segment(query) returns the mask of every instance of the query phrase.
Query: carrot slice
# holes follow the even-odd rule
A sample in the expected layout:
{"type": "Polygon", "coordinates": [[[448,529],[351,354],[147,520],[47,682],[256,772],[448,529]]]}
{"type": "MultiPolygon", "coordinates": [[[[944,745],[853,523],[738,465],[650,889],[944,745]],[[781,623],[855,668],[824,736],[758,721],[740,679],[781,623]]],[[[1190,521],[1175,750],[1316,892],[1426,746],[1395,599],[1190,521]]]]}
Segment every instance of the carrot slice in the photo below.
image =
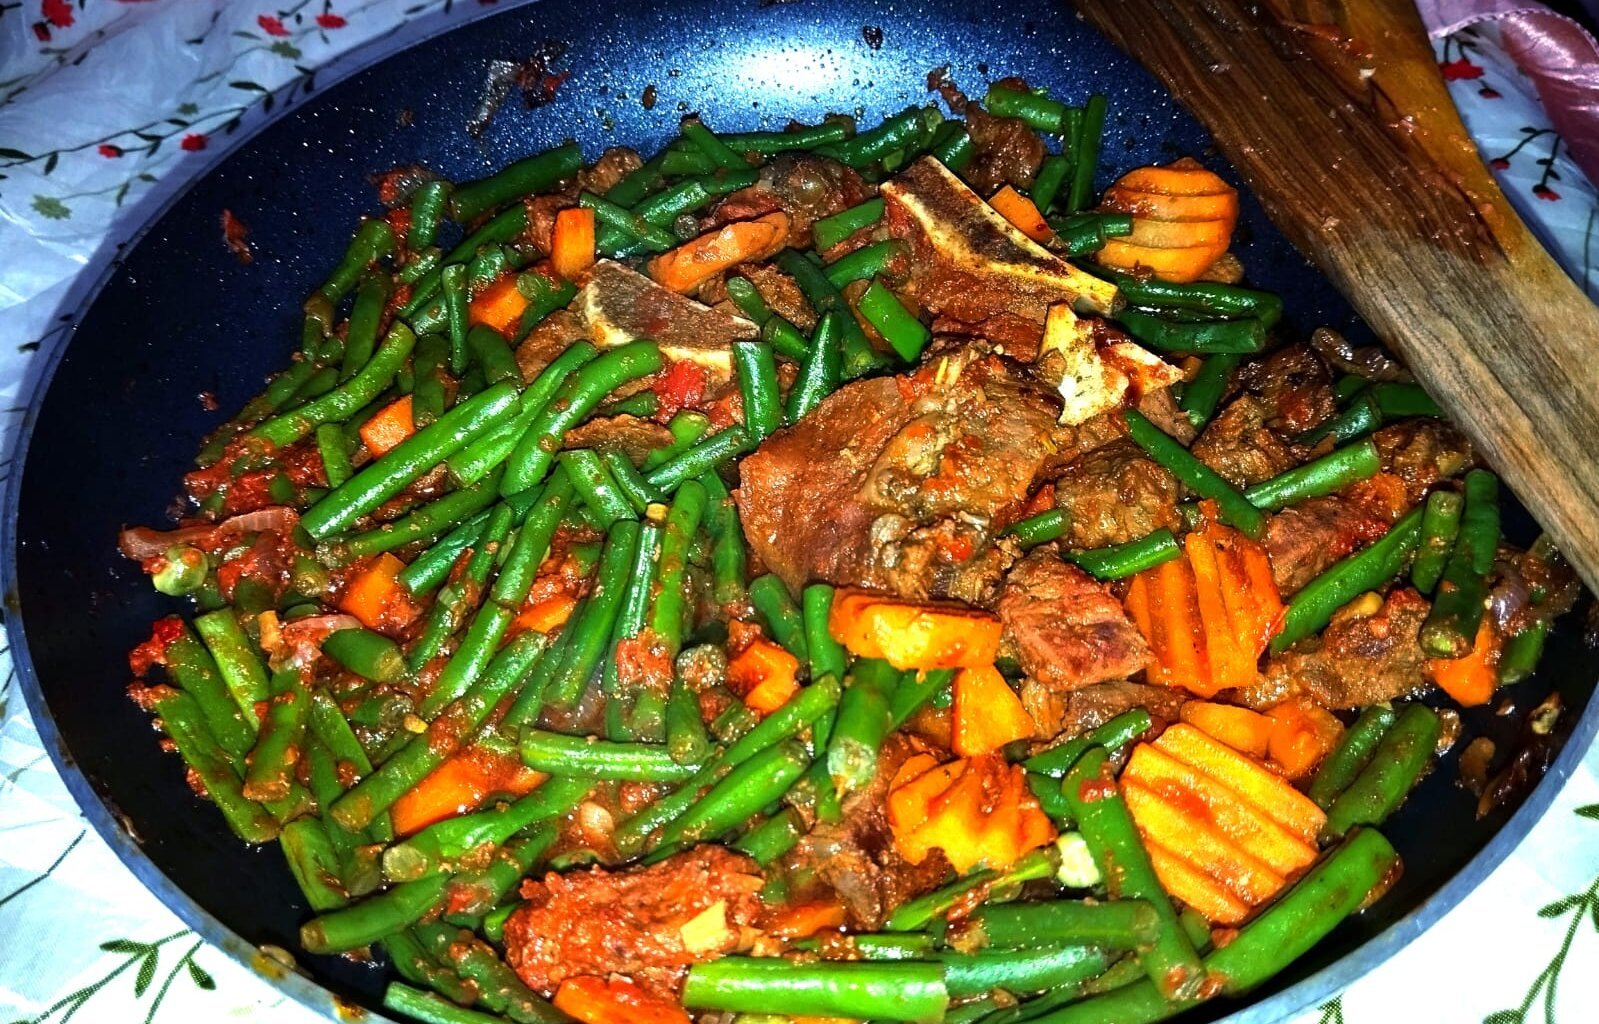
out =
{"type": "Polygon", "coordinates": [[[587,976],[571,977],[562,982],[553,999],[554,1006],[584,1024],[692,1024],[689,1015],[677,1004],[649,994],[628,978],[617,974],[606,978],[587,976]]]}
{"type": "Polygon", "coordinates": [[[405,395],[374,413],[358,430],[359,435],[370,453],[375,457],[381,457],[412,435],[415,431],[412,410],[412,396],[405,395]]]}
{"type": "Polygon", "coordinates": [[[1325,812],[1283,779],[1260,764],[1211,738],[1192,726],[1179,723],[1167,728],[1153,743],[1157,748],[1235,792],[1304,841],[1312,842],[1325,820],[1325,812]]]}
{"type": "Polygon", "coordinates": [[[1040,243],[1046,243],[1054,237],[1055,233],[1031,199],[1023,195],[1012,186],[1007,184],[997,192],[988,201],[991,207],[1030,239],[1040,243]]]}
{"type": "Polygon", "coordinates": [[[1457,659],[1429,659],[1424,666],[1424,672],[1455,701],[1466,707],[1481,705],[1491,699],[1498,682],[1498,666],[1502,650],[1502,641],[1490,618],[1485,615],[1476,635],[1472,650],[1464,657],[1457,659]]]}
{"type": "Polygon", "coordinates": [[[1228,249],[1238,214],[1237,194],[1224,180],[1190,159],[1162,167],[1143,166],[1127,173],[1105,193],[1101,206],[1133,215],[1132,235],[1110,240],[1096,255],[1101,264],[1128,271],[1147,271],[1172,282],[1191,282],[1201,277],[1228,249]]]}
{"type": "Polygon", "coordinates": [[[1218,689],[1211,683],[1205,635],[1201,632],[1193,572],[1185,559],[1175,559],[1155,568],[1152,579],[1154,592],[1152,603],[1157,614],[1156,632],[1160,639],[1159,654],[1168,669],[1171,682],[1202,696],[1212,696],[1218,689]]]}
{"type": "Polygon", "coordinates": [[[842,929],[846,924],[845,907],[835,898],[782,906],[767,917],[764,923],[766,933],[779,938],[793,940],[809,938],[819,932],[842,929]]]}
{"type": "Polygon", "coordinates": [[[1288,876],[1316,860],[1317,850],[1242,798],[1234,791],[1148,744],[1136,746],[1122,776],[1184,808],[1187,813],[1206,818],[1240,847],[1276,872],[1288,876]]]}
{"type": "Polygon", "coordinates": [[[419,608],[411,603],[408,591],[396,578],[406,565],[389,552],[381,555],[351,580],[339,602],[339,607],[358,619],[369,628],[380,631],[390,631],[408,625],[419,612],[419,608]]]}
{"type": "Polygon", "coordinates": [[[452,756],[394,803],[391,809],[393,828],[401,835],[408,835],[436,822],[475,810],[489,795],[502,793],[518,797],[526,795],[542,783],[546,776],[524,766],[513,755],[496,753],[474,744],[452,756]]]}
{"type": "Polygon", "coordinates": [[[953,686],[953,729],[952,748],[957,755],[964,757],[990,753],[1014,741],[1029,738],[1035,734],[1036,726],[1016,693],[997,669],[991,666],[963,669],[955,678],[953,686]]]}
{"type": "Polygon", "coordinates": [[[651,259],[648,265],[649,275],[662,286],[680,293],[691,291],[706,280],[741,263],[764,259],[778,252],[787,244],[791,221],[785,212],[776,211],[755,219],[729,223],[651,259]]]}
{"type": "Polygon", "coordinates": [[[990,613],[954,604],[919,603],[859,590],[839,590],[829,616],[829,633],[856,656],[882,658],[901,671],[913,669],[977,668],[991,666],[997,654],[1002,627],[999,619],[990,613]]]}
{"type": "Polygon", "coordinates": [[[1104,207],[1147,219],[1171,222],[1225,220],[1234,208],[1235,197],[1222,194],[1191,196],[1174,196],[1138,190],[1119,182],[1104,192],[1102,203],[1104,207]]]}
{"type": "Polygon", "coordinates": [[[1223,887],[1196,869],[1176,854],[1155,843],[1146,843],[1147,851],[1156,874],[1163,888],[1210,921],[1217,924],[1235,925],[1244,921],[1250,913],[1250,907],[1235,897],[1223,887]]]}
{"type": "Polygon", "coordinates": [[[1143,572],[1131,577],[1124,599],[1124,606],[1135,626],[1157,654],[1146,669],[1146,674],[1150,682],[1162,685],[1173,685],[1167,675],[1164,663],[1158,655],[1160,648],[1156,645],[1149,593],[1148,572],[1143,572]]]}
{"type": "Polygon", "coordinates": [[[510,631],[512,635],[530,630],[549,634],[566,623],[577,603],[575,598],[565,593],[556,593],[524,607],[511,624],[510,631]]]}
{"type": "Polygon", "coordinates": [[[1270,759],[1288,778],[1297,780],[1308,776],[1315,768],[1337,745],[1343,734],[1343,726],[1334,715],[1317,705],[1305,700],[1291,699],[1268,710],[1267,714],[1273,726],[1269,746],[1270,759]]]}
{"type": "Polygon", "coordinates": [[[1120,238],[1112,238],[1096,253],[1096,259],[1103,265],[1131,273],[1147,272],[1161,279],[1177,283],[1190,283],[1198,279],[1220,254],[1210,245],[1163,248],[1138,245],[1120,238]]]}
{"type": "Polygon", "coordinates": [[[1180,706],[1180,718],[1214,738],[1235,749],[1258,758],[1265,758],[1271,737],[1273,722],[1265,716],[1242,707],[1201,701],[1190,701],[1180,706]]]}
{"type": "Polygon", "coordinates": [[[1118,180],[1117,185],[1141,191],[1176,197],[1223,195],[1236,195],[1235,190],[1217,175],[1191,159],[1186,159],[1164,166],[1147,165],[1130,170],[1118,180]]]}
{"type": "Polygon", "coordinates": [[[1160,249],[1226,246],[1230,241],[1233,225],[1226,220],[1168,221],[1134,217],[1132,233],[1124,238],[1131,245],[1160,249]]]}
{"type": "Polygon", "coordinates": [[[516,274],[507,274],[493,281],[472,298],[468,311],[469,323],[486,325],[504,334],[508,334],[517,327],[529,303],[517,286],[516,274]]]}
{"type": "Polygon", "coordinates": [[[799,664],[796,658],[782,647],[763,638],[758,638],[748,645],[728,665],[727,678],[734,691],[742,696],[748,707],[767,715],[781,706],[798,690],[797,675],[799,664]]]}
{"type": "Polygon", "coordinates": [[[564,280],[573,281],[596,262],[596,228],[594,211],[583,207],[571,207],[557,212],[552,232],[550,260],[555,273],[564,280]]]}
{"type": "Polygon", "coordinates": [[[1286,885],[1286,879],[1246,852],[1203,818],[1189,813],[1135,782],[1122,779],[1121,789],[1131,815],[1146,840],[1161,844],[1222,885],[1244,902],[1256,906],[1269,899],[1286,885]]]}

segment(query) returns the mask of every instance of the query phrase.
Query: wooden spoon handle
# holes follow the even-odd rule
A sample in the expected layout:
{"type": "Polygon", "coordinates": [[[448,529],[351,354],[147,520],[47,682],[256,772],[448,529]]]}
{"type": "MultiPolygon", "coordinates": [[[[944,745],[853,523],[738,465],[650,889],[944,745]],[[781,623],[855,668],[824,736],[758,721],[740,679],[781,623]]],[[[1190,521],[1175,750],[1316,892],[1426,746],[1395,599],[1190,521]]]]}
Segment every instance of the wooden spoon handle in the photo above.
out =
{"type": "Polygon", "coordinates": [[[1322,268],[1383,339],[1398,353],[1548,530],[1591,588],[1599,587],[1599,308],[1585,298],[1518,218],[1484,167],[1453,106],[1414,8],[1404,3],[1277,0],[1278,17],[1252,12],[1239,0],[1073,0],[1088,20],[1148,67],[1202,121],[1285,235],[1322,268]]]}

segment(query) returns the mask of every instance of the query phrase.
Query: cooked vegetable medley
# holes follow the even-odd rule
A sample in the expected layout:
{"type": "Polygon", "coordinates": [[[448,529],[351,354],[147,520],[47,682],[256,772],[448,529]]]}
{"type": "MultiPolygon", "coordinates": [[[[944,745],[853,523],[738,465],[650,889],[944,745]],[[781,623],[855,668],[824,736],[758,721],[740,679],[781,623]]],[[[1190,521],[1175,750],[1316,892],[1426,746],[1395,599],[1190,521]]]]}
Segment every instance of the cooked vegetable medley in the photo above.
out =
{"type": "Polygon", "coordinates": [[[939,84],[954,118],[921,106],[860,131],[847,117],[776,132],[719,135],[696,118],[656,157],[611,148],[589,167],[571,143],[463,184],[408,166],[381,178],[386,214],[362,221],[344,258],[306,302],[300,352],[200,453],[178,530],[127,529],[120,542],[164,594],[193,597],[193,621],[166,617],[133,653],[134,690],[228,825],[247,843],[278,841],[309,906],[300,941],[309,954],[381,952],[396,972],[385,1003],[423,1022],[775,1022],[801,1018],[1006,1024],[1154,1021],[1261,984],[1395,879],[1399,859],[1379,830],[1453,736],[1435,707],[1480,705],[1533,670],[1551,623],[1576,600],[1575,579],[1546,541],[1518,551],[1500,538],[1499,482],[1391,359],[1358,359],[1325,331],[1309,346],[1277,332],[1283,301],[1240,284],[1234,188],[1193,159],[1128,170],[1096,197],[1105,99],[1070,104],[1008,79],[973,101],[939,84]]]}

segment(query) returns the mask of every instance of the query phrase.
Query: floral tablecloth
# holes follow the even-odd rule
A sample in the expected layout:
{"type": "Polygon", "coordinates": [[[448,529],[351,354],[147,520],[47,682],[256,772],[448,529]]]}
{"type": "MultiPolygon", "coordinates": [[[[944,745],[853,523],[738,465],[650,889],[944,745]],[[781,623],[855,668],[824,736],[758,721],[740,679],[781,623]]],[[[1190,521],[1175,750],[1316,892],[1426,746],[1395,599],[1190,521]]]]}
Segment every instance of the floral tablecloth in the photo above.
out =
{"type": "MultiPolygon", "coordinates": [[[[280,7],[266,0],[0,0],[0,431],[8,436],[25,400],[31,365],[71,331],[63,303],[104,246],[132,230],[117,211],[153,190],[170,189],[194,171],[194,158],[274,99],[281,103],[312,90],[314,69],[358,44],[428,21],[481,15],[483,4],[469,0],[306,0],[280,7]]],[[[0,640],[0,1024],[231,1021],[284,1024],[320,1019],[193,934],[133,878],[80,814],[44,751],[15,684],[15,674],[0,640]]],[[[1577,1022],[1599,1017],[1599,753],[1594,750],[1569,780],[1529,839],[1453,912],[1384,965],[1299,1020],[1327,1024],[1388,1022],[1577,1022]]],[[[1528,82],[1499,47],[1493,23],[1484,21],[1435,39],[1439,62],[1474,136],[1513,200],[1588,295],[1599,295],[1598,203],[1528,82]]]]}

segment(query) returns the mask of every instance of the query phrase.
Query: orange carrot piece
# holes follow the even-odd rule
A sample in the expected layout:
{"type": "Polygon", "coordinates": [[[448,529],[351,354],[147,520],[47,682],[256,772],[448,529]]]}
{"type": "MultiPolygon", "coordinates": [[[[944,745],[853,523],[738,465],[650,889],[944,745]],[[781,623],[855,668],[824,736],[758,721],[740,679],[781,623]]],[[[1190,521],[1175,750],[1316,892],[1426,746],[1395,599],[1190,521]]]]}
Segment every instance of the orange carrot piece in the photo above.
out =
{"type": "Polygon", "coordinates": [[[1236,191],[1217,175],[1190,159],[1184,159],[1165,166],[1147,165],[1128,171],[1117,181],[1116,186],[1168,196],[1181,197],[1231,195],[1236,199],[1236,191]]]}
{"type": "Polygon", "coordinates": [[[405,395],[374,413],[358,430],[359,435],[368,450],[374,458],[381,457],[415,433],[412,410],[412,396],[405,395]]]}
{"type": "Polygon", "coordinates": [[[553,999],[553,1006],[584,1024],[691,1024],[691,1018],[680,1005],[649,994],[628,978],[617,974],[606,978],[586,976],[571,977],[562,982],[553,999]]]}
{"type": "Polygon", "coordinates": [[[1258,758],[1265,758],[1272,733],[1273,722],[1265,716],[1243,707],[1200,701],[1189,701],[1180,708],[1180,720],[1194,726],[1213,738],[1235,749],[1258,758]]]}
{"type": "Polygon", "coordinates": [[[1172,685],[1171,680],[1167,678],[1164,663],[1159,656],[1159,648],[1156,643],[1150,601],[1148,578],[1148,571],[1133,576],[1129,582],[1124,599],[1124,606],[1134,624],[1156,654],[1145,671],[1150,682],[1162,685],[1172,685]]]}
{"type": "Polygon", "coordinates": [[[546,776],[524,766],[513,755],[496,753],[475,745],[456,753],[398,799],[391,808],[393,827],[401,835],[408,835],[436,822],[476,810],[489,795],[504,794],[518,797],[526,795],[542,783],[546,776]]]}
{"type": "Polygon", "coordinates": [[[1278,873],[1287,876],[1312,863],[1317,857],[1317,848],[1294,835],[1260,810],[1242,799],[1236,792],[1148,744],[1140,744],[1135,748],[1122,775],[1123,781],[1134,781],[1179,807],[1188,815],[1207,820],[1241,848],[1278,873]]]}
{"type": "Polygon", "coordinates": [[[1255,606],[1255,624],[1259,635],[1252,636],[1257,654],[1264,652],[1269,643],[1282,629],[1285,621],[1286,609],[1272,573],[1269,556],[1260,544],[1239,535],[1233,549],[1241,567],[1245,586],[1255,606]]]}
{"type": "Polygon", "coordinates": [[[550,260],[554,272],[564,280],[573,281],[596,262],[596,228],[594,211],[583,207],[571,207],[557,212],[552,232],[550,260]]]}
{"type": "Polygon", "coordinates": [[[1269,747],[1270,760],[1289,779],[1299,780],[1308,776],[1337,745],[1343,734],[1343,726],[1335,716],[1320,706],[1304,700],[1292,699],[1274,706],[1266,713],[1273,726],[1269,747]]]}
{"type": "Polygon", "coordinates": [[[1135,782],[1122,779],[1121,789],[1131,815],[1147,842],[1156,842],[1183,858],[1248,904],[1257,905],[1269,899],[1286,885],[1286,879],[1246,852],[1203,818],[1184,813],[1181,808],[1135,782]]]}
{"type": "Polygon", "coordinates": [[[367,567],[352,578],[339,602],[340,609],[352,615],[369,628],[379,631],[391,631],[409,624],[420,611],[410,600],[408,592],[396,577],[406,565],[389,552],[379,556],[367,567]]]}
{"type": "Polygon", "coordinates": [[[1171,222],[1225,220],[1233,209],[1237,198],[1223,194],[1192,196],[1173,196],[1131,188],[1119,181],[1104,193],[1102,204],[1105,208],[1127,213],[1137,218],[1171,222]]]}
{"type": "Polygon", "coordinates": [[[774,676],[762,682],[745,694],[743,698],[745,705],[763,716],[773,713],[782,707],[797,693],[799,686],[793,677],[774,676]]]}
{"type": "Polygon", "coordinates": [[[896,836],[909,834],[926,823],[932,812],[931,807],[933,800],[950,787],[965,770],[966,762],[959,759],[939,766],[931,755],[917,755],[908,760],[891,784],[887,800],[887,810],[891,829],[896,836]]]}
{"type": "Polygon", "coordinates": [[[1030,239],[1040,243],[1048,243],[1056,234],[1031,199],[1023,195],[1007,183],[987,201],[991,207],[1030,239]]]}
{"type": "Polygon", "coordinates": [[[1002,627],[998,618],[990,613],[951,603],[918,603],[887,595],[857,590],[839,590],[829,617],[829,633],[856,656],[882,658],[901,671],[915,669],[979,668],[992,665],[997,654],[1002,627]]]}
{"type": "Polygon", "coordinates": [[[1178,723],[1167,728],[1153,743],[1158,749],[1232,790],[1304,841],[1312,842],[1325,820],[1325,812],[1283,779],[1256,761],[1222,744],[1189,725],[1178,723]]]}
{"type": "Polygon", "coordinates": [[[1155,843],[1145,843],[1152,866],[1163,888],[1214,924],[1235,925],[1243,922],[1250,914],[1250,907],[1178,855],[1155,843]]]}
{"type": "Polygon", "coordinates": [[[1016,693],[997,669],[991,666],[964,669],[956,676],[953,686],[953,750],[957,755],[965,757],[989,753],[1017,740],[1035,736],[1036,726],[1016,693]]]}
{"type": "Polygon", "coordinates": [[[1101,206],[1133,215],[1132,235],[1111,240],[1096,254],[1099,263],[1127,271],[1146,270],[1165,280],[1180,282],[1196,281],[1228,249],[1239,212],[1236,191],[1215,174],[1189,159],[1163,167],[1141,167],[1127,173],[1106,192],[1101,206]]]}
{"type": "Polygon", "coordinates": [[[1468,707],[1484,704],[1492,697],[1498,681],[1498,666],[1502,651],[1502,641],[1490,618],[1485,615],[1476,635],[1472,650],[1464,657],[1457,659],[1429,659],[1424,666],[1425,674],[1459,704],[1468,707]]]}
{"type": "Polygon", "coordinates": [[[768,934],[783,939],[793,940],[809,938],[823,931],[834,931],[842,929],[846,924],[845,907],[834,898],[781,906],[765,918],[763,930],[768,934]]]}
{"type": "Polygon", "coordinates": [[[1198,246],[1175,248],[1160,248],[1138,245],[1119,238],[1112,238],[1096,253],[1096,260],[1103,265],[1130,273],[1148,273],[1158,278],[1175,283],[1190,283],[1198,279],[1219,255],[1212,246],[1198,246]]]}
{"type": "Polygon", "coordinates": [[[1158,249],[1178,249],[1200,247],[1212,249],[1219,245],[1224,247],[1229,243],[1233,225],[1223,219],[1209,220],[1167,221],[1135,217],[1132,233],[1124,238],[1129,245],[1158,249]]]}
{"type": "Polygon", "coordinates": [[[1254,682],[1256,674],[1255,658],[1239,648],[1237,634],[1217,565],[1216,549],[1207,535],[1195,532],[1185,536],[1184,546],[1194,576],[1196,597],[1208,655],[1212,693],[1221,689],[1247,686],[1254,682]]]}
{"type": "Polygon", "coordinates": [[[517,275],[507,274],[493,281],[471,299],[468,311],[468,323],[486,325],[504,334],[509,334],[517,327],[529,303],[517,286],[517,275]]]}
{"type": "Polygon", "coordinates": [[[1151,678],[1158,684],[1183,687],[1202,696],[1209,696],[1215,691],[1210,687],[1203,636],[1199,628],[1192,573],[1184,559],[1174,559],[1140,575],[1147,580],[1149,589],[1150,631],[1146,636],[1155,655],[1157,670],[1151,678]]]}
{"type": "Polygon", "coordinates": [[[726,678],[734,691],[742,696],[747,706],[763,714],[768,714],[782,706],[798,690],[797,675],[799,664],[796,658],[781,646],[763,638],[757,638],[729,662],[726,678]]]}
{"type": "Polygon", "coordinates": [[[563,626],[569,618],[577,603],[575,598],[566,593],[556,593],[524,607],[513,621],[509,631],[511,635],[527,631],[549,633],[563,626]]]}
{"type": "Polygon", "coordinates": [[[741,263],[765,259],[779,251],[787,244],[791,221],[785,212],[776,211],[751,220],[732,222],[699,236],[680,246],[651,259],[648,264],[648,275],[664,287],[682,294],[691,291],[706,280],[741,263]]]}

